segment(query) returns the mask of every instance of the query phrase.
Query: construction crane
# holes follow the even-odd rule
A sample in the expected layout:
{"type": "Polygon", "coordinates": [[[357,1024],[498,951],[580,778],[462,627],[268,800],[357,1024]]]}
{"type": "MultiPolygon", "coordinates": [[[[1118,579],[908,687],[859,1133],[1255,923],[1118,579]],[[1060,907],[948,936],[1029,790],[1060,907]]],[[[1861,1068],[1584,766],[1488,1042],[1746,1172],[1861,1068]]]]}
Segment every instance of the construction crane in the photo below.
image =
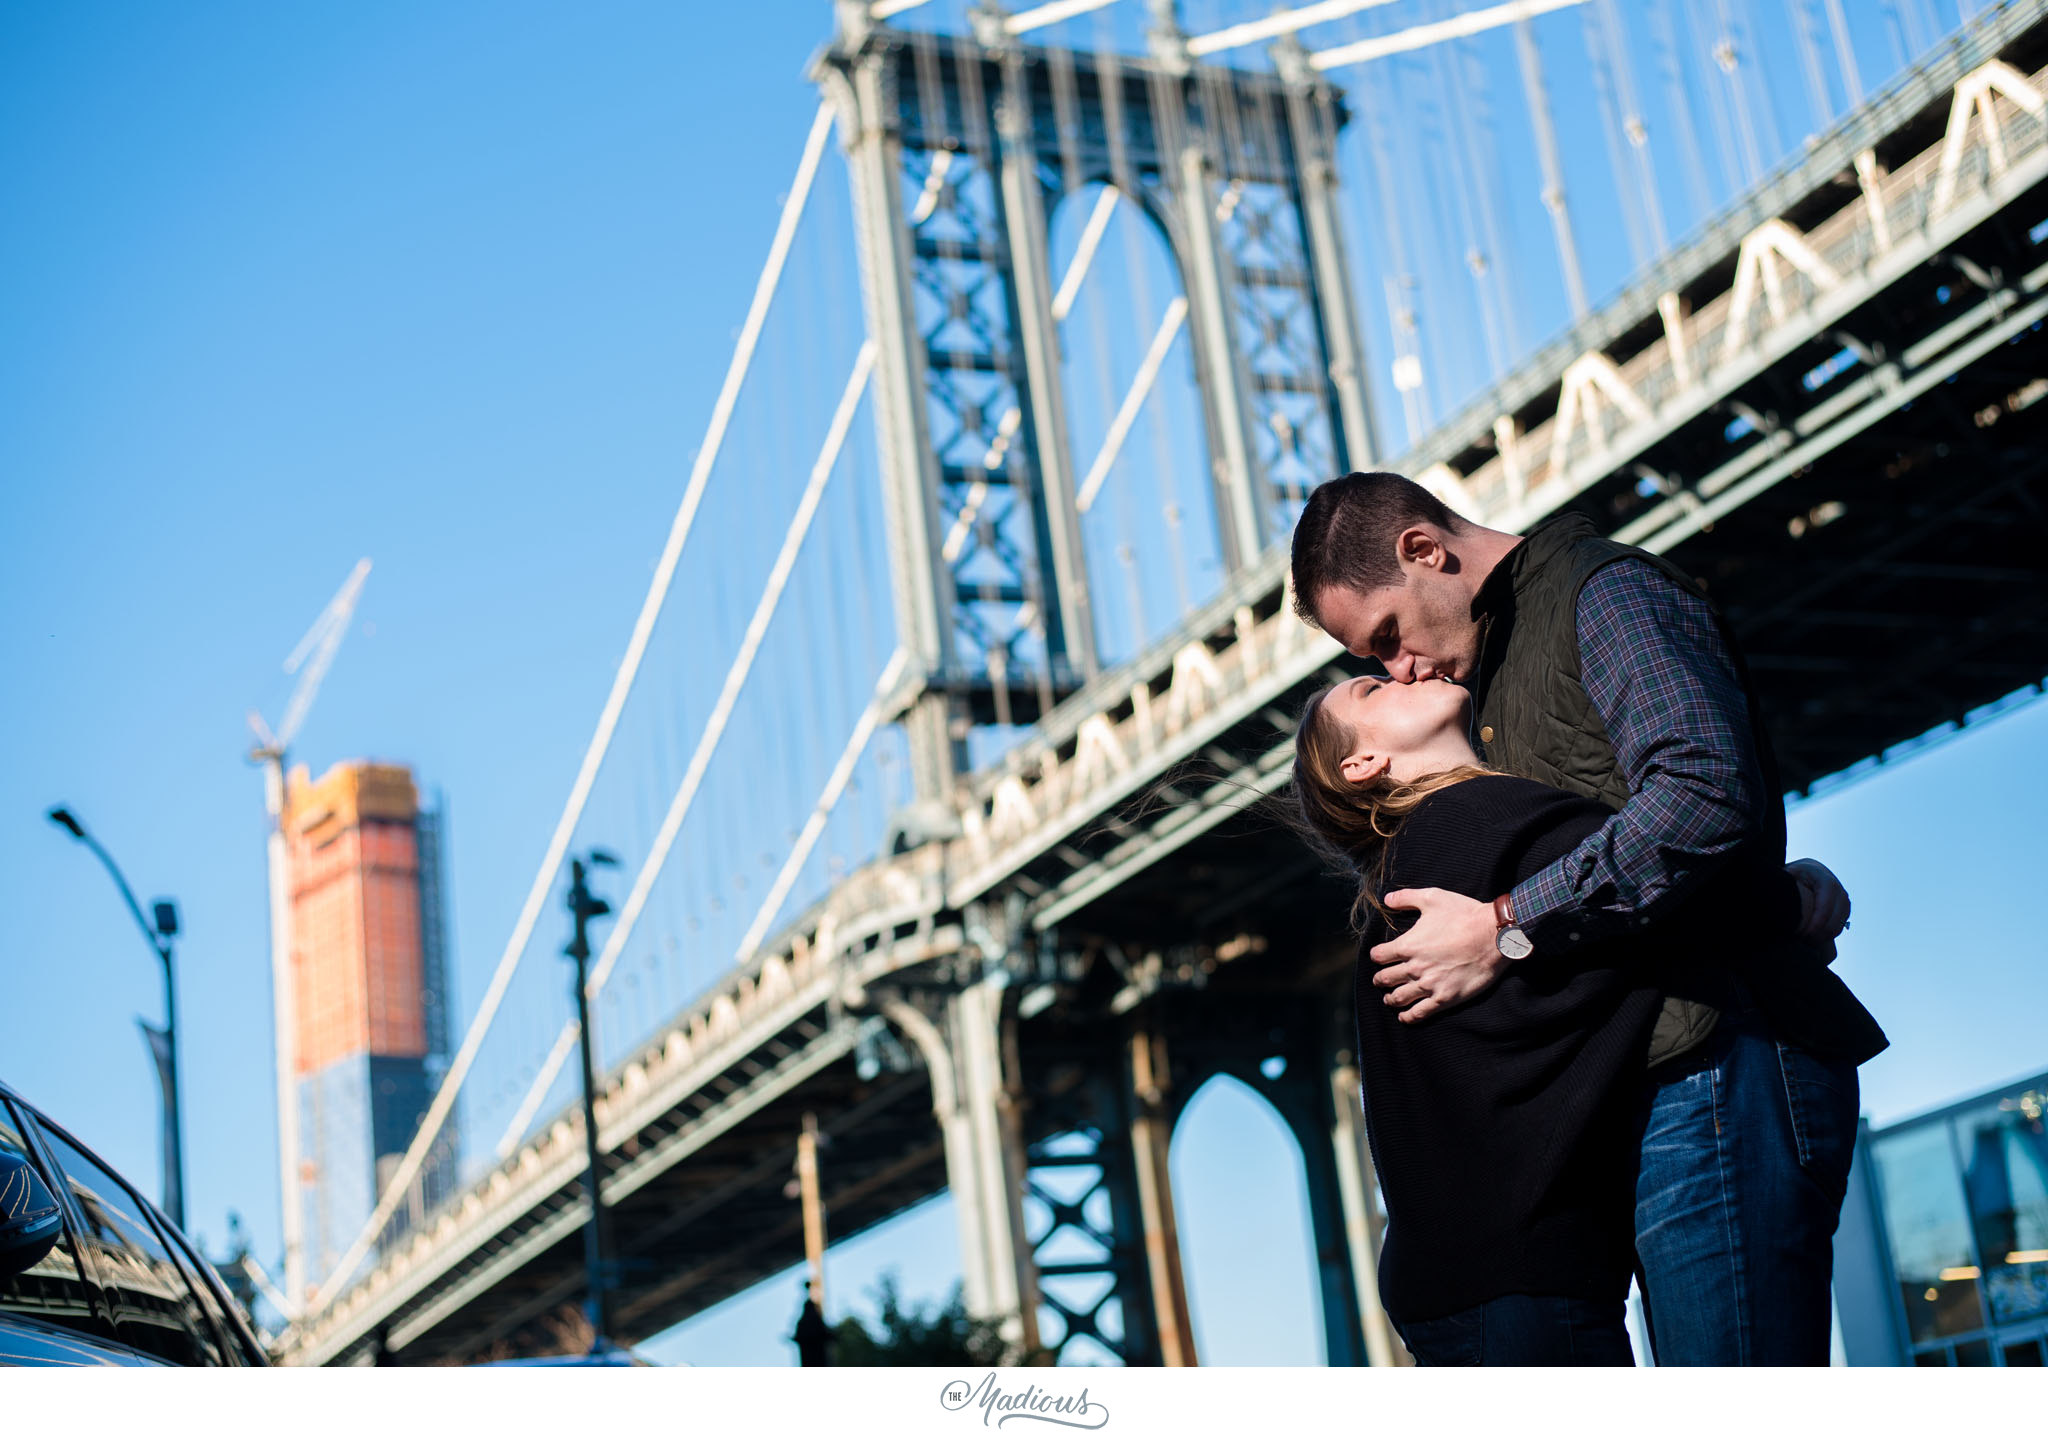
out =
{"type": "Polygon", "coordinates": [[[285,1289],[285,1304],[303,1306],[305,1283],[297,1096],[294,1082],[296,1059],[296,1015],[290,955],[291,936],[285,820],[286,761],[289,745],[303,724],[346,633],[371,563],[367,557],[359,562],[283,664],[284,672],[299,676],[280,723],[274,732],[253,709],[247,718],[258,742],[248,757],[263,768],[268,819],[268,877],[270,910],[285,1289]]]}

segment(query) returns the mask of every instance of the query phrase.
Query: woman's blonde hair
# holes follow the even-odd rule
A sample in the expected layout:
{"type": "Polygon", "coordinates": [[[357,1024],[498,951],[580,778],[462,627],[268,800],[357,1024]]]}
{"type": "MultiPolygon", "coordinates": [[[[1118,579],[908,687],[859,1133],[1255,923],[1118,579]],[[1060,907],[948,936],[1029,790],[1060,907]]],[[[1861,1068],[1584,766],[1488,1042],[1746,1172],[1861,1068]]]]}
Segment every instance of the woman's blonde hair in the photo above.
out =
{"type": "Polygon", "coordinates": [[[1364,929],[1368,907],[1386,915],[1381,895],[1390,843],[1407,817],[1432,793],[1465,780],[1494,773],[1477,764],[1467,764],[1402,782],[1385,774],[1360,784],[1345,778],[1341,764],[1351,753],[1355,735],[1343,720],[1327,709],[1326,700],[1334,688],[1327,688],[1310,697],[1299,718],[1292,781],[1298,825],[1303,835],[1334,869],[1357,878],[1360,887],[1351,911],[1353,928],[1364,929]]]}

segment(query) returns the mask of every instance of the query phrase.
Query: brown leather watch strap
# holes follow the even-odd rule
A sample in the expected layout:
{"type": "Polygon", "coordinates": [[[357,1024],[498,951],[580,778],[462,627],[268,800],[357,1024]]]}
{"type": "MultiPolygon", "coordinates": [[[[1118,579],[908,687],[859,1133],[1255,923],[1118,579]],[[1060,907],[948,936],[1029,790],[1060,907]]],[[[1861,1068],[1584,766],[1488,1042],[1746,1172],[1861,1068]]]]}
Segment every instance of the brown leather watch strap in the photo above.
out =
{"type": "Polygon", "coordinates": [[[1516,924],[1514,917],[1509,893],[1503,893],[1495,898],[1493,905],[1497,929],[1504,929],[1516,924]]]}

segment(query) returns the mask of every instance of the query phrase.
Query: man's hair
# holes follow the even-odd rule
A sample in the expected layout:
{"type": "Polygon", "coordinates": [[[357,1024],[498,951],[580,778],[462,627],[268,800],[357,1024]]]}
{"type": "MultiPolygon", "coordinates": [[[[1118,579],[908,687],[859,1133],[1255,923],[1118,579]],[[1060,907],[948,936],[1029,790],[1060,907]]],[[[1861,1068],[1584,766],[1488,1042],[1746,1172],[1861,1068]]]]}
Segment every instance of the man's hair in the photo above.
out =
{"type": "Polygon", "coordinates": [[[1314,489],[1293,532],[1291,558],[1295,610],[1306,624],[1319,628],[1313,602],[1327,587],[1344,586],[1364,593],[1404,582],[1394,547],[1401,532],[1420,523],[1432,524],[1448,534],[1463,530],[1469,525],[1421,485],[1391,472],[1354,472],[1314,489]]]}

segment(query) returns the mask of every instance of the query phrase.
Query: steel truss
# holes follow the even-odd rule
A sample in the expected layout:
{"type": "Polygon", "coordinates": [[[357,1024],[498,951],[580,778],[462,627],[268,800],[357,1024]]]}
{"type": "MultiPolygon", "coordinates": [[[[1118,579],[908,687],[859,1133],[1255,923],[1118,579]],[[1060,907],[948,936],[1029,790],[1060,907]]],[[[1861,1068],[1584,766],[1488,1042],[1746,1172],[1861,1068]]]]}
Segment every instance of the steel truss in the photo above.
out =
{"type": "Polygon", "coordinates": [[[1369,1155],[1363,1147],[1348,1023],[1331,1015],[1342,1006],[1321,994],[1283,992],[1203,1001],[1180,989],[1156,995],[1127,1018],[1081,1026],[1054,1019],[1025,1029],[1021,1042],[1031,1096],[1025,1124],[1028,1143],[1025,1232],[1036,1263],[1041,1337],[1048,1352],[1108,1354],[1129,1365],[1193,1365],[1197,1359],[1166,1152],[1175,1127],[1196,1093],[1215,1075],[1234,1077],[1270,1102],[1302,1151],[1328,1360],[1333,1365],[1387,1364],[1399,1355],[1376,1294],[1377,1223],[1369,1155]]]}
{"type": "Polygon", "coordinates": [[[879,348],[876,415],[883,457],[900,629],[925,686],[906,717],[920,798],[949,803],[973,727],[1030,724],[1097,672],[1095,630],[1061,390],[1062,366],[1049,265],[1047,215],[1072,188],[1111,183],[1137,204],[1164,235],[1185,283],[1225,563],[1241,570],[1287,530],[1313,482],[1371,456],[1373,446],[1335,201],[1334,139],[1346,116],[1334,92],[1302,62],[1281,77],[1198,66],[1181,53],[1148,60],[1026,47],[996,26],[980,38],[907,34],[851,16],[813,71],[839,115],[855,187],[870,330],[879,348]]]}

